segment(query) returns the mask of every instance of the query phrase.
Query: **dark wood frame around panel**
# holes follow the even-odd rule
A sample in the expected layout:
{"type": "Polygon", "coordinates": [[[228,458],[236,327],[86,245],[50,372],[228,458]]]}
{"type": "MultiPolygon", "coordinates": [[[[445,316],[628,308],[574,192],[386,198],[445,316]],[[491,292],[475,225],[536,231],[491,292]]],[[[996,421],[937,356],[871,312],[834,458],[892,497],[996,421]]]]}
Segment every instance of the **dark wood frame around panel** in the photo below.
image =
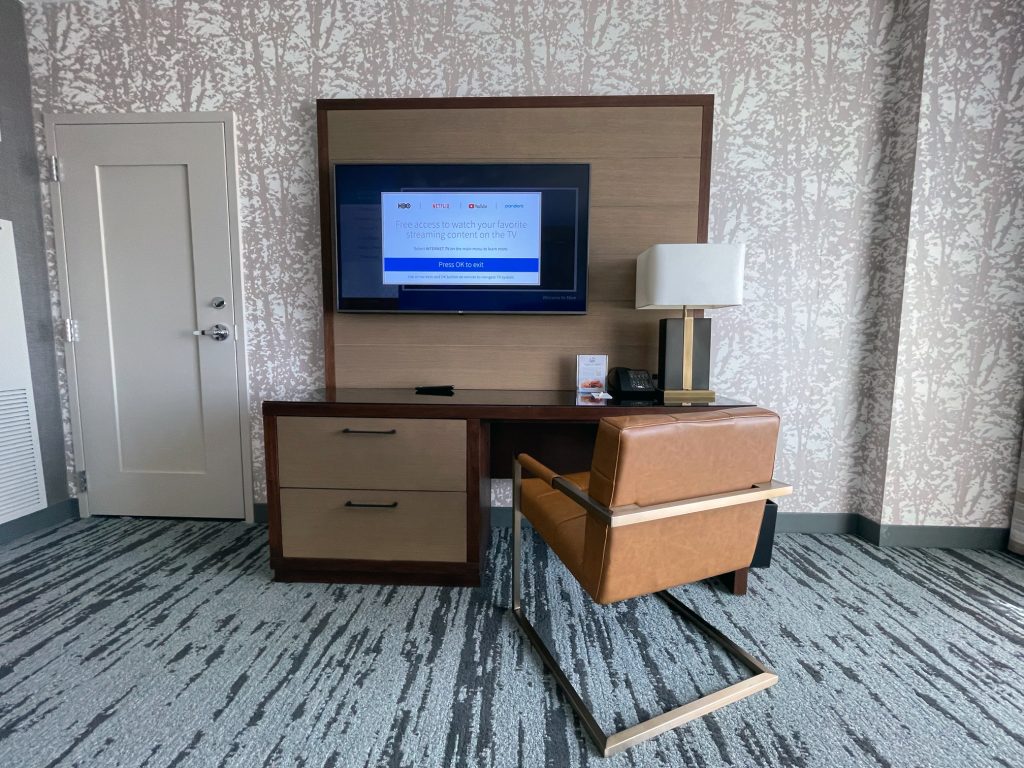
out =
{"type": "Polygon", "coordinates": [[[336,280],[334,258],[331,180],[327,117],[331,111],[350,110],[456,109],[605,107],[663,107],[674,106],[702,108],[701,152],[698,209],[698,242],[708,242],[708,228],[714,96],[709,94],[699,95],[574,96],[365,99],[317,99],[317,123],[323,298],[323,330],[325,361],[325,387],[336,387],[333,317],[336,305],[336,280]]]}

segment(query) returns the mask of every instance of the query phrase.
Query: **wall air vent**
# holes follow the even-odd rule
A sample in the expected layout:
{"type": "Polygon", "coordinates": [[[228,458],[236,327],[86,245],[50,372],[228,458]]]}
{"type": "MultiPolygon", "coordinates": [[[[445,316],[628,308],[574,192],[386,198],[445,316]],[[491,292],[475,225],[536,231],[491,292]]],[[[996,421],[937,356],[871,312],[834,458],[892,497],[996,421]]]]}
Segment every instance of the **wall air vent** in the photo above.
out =
{"type": "Polygon", "coordinates": [[[33,411],[28,390],[16,389],[0,390],[0,523],[37,510],[46,506],[33,411]]]}
{"type": "Polygon", "coordinates": [[[46,507],[46,501],[32,388],[26,333],[12,224],[0,218],[0,362],[0,481],[0,524],[46,507]]]}

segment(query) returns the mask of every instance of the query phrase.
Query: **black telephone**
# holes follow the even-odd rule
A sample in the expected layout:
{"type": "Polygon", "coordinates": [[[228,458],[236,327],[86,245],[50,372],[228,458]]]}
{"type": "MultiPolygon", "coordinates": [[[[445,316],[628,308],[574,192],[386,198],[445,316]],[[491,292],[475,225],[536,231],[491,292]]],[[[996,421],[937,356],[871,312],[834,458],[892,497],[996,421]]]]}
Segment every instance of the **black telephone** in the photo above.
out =
{"type": "Polygon", "coordinates": [[[607,379],[608,392],[617,400],[634,400],[653,401],[658,399],[660,394],[654,383],[652,376],[648,371],[639,369],[630,369],[622,367],[614,367],[609,371],[607,379]]]}

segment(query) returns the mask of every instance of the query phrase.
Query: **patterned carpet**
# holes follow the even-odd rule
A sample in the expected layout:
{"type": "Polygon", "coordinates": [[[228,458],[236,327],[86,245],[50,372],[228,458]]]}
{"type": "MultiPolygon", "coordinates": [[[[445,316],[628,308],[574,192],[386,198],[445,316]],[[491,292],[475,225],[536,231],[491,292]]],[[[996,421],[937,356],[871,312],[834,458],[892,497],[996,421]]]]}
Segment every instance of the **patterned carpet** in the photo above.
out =
{"type": "MultiPolygon", "coordinates": [[[[93,518],[0,547],[0,766],[441,766],[930,766],[1019,766],[1024,747],[1024,560],[1001,552],[879,549],[849,536],[781,535],[772,569],[753,574],[749,596],[735,598],[716,585],[702,584],[675,590],[679,597],[780,673],[778,686],[607,760],[597,756],[505,610],[510,531],[496,530],[484,589],[274,584],[267,566],[266,528],[232,523],[93,518]]],[[[605,727],[620,727],[738,678],[738,670],[697,636],[685,633],[659,600],[638,600],[598,609],[586,600],[557,561],[541,569],[544,587],[530,613],[554,642],[605,727]]]]}

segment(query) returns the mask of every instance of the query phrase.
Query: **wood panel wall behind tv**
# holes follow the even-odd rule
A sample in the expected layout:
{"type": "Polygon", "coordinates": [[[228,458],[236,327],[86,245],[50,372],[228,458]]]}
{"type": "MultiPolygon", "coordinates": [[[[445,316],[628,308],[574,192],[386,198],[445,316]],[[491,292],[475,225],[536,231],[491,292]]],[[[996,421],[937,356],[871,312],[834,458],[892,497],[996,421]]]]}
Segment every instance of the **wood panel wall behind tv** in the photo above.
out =
{"type": "Polygon", "coordinates": [[[654,242],[707,242],[713,96],[694,96],[568,97],[318,100],[318,138],[324,286],[326,382],[328,387],[410,387],[423,384],[454,384],[457,388],[574,389],[576,354],[608,354],[611,365],[656,369],[658,319],[667,314],[634,310],[636,257],[654,242]],[[587,162],[591,164],[588,314],[568,316],[532,315],[343,314],[335,312],[335,264],[331,217],[331,167],[334,162],[426,163],[501,162],[587,162]]]}

